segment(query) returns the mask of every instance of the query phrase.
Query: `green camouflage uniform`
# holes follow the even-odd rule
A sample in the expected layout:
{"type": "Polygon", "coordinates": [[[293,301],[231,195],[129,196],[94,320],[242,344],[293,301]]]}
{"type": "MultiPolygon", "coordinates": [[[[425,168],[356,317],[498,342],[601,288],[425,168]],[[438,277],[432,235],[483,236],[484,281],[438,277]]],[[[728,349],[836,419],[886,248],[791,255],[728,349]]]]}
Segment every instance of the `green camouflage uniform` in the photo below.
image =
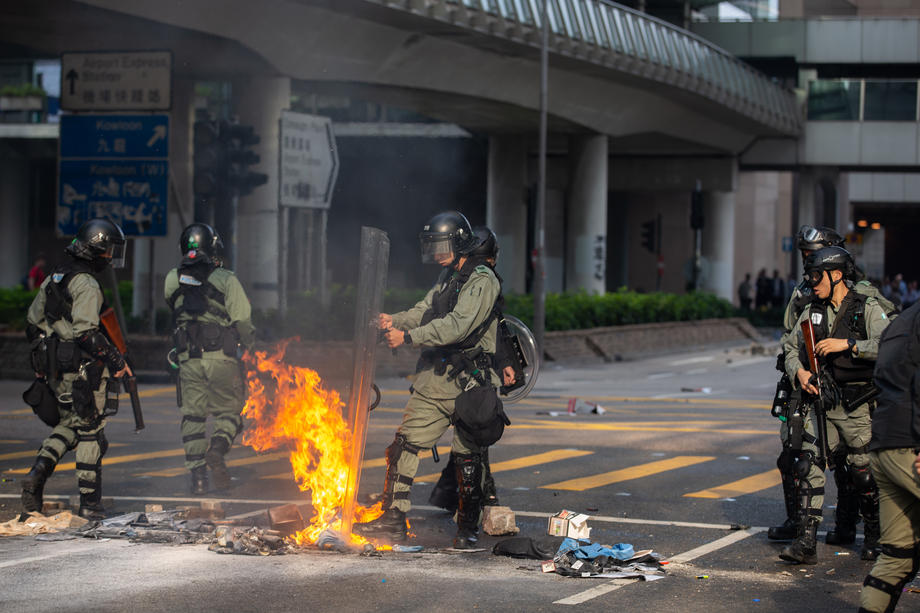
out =
{"type": "MultiPolygon", "coordinates": [[[[422,317],[432,308],[434,295],[447,284],[450,275],[443,275],[439,283],[426,294],[425,298],[410,309],[393,315],[392,327],[408,332],[413,345],[419,345],[422,349],[446,346],[461,342],[475,332],[492,314],[493,306],[501,291],[499,280],[488,266],[476,266],[466,283],[462,285],[456,306],[446,316],[421,325],[422,317]]],[[[397,431],[411,447],[422,449],[432,448],[451,424],[455,400],[462,391],[457,379],[448,380],[449,367],[439,375],[434,365],[428,365],[417,373],[402,422],[397,431]]],[[[412,507],[408,495],[419,464],[417,453],[402,449],[396,464],[397,479],[393,487],[393,499],[390,507],[406,512],[412,507]]],[[[497,321],[493,320],[473,348],[481,348],[485,354],[493,355],[496,347],[497,321]]],[[[464,455],[480,454],[480,448],[455,431],[451,447],[452,453],[464,455]]],[[[499,385],[499,380],[493,369],[488,370],[492,385],[499,385]]]]}
{"type": "MultiPolygon", "coordinates": [[[[104,433],[105,421],[103,414],[106,401],[106,388],[111,374],[103,365],[99,382],[93,389],[94,409],[91,416],[82,419],[73,409],[71,398],[74,382],[78,378],[87,379],[85,367],[82,372],[62,372],[59,380],[48,382],[58,400],[60,421],[41,445],[38,456],[48,458],[55,466],[68,450],[75,449],[76,475],[81,497],[98,502],[101,495],[101,462],[108,446],[104,433]]],[[[42,284],[28,311],[27,320],[49,337],[53,334],[61,341],[73,342],[84,333],[98,329],[100,325],[99,315],[103,304],[103,294],[96,279],[90,273],[77,273],[72,276],[66,288],[72,300],[70,319],[62,318],[51,324],[46,317],[46,306],[48,286],[61,278],[56,274],[49,276],[42,284]]],[[[80,362],[84,367],[94,362],[87,356],[80,362]]]]}
{"type": "Polygon", "coordinates": [[[206,420],[209,414],[214,416],[211,446],[220,445],[224,451],[228,450],[243,428],[241,413],[245,400],[245,387],[236,343],[246,349],[250,348],[254,340],[254,328],[251,321],[251,306],[241,284],[233,272],[222,268],[214,268],[207,277],[207,282],[218,292],[207,295],[207,310],[199,314],[193,314],[184,309],[187,294],[180,294],[173,300],[173,295],[180,290],[180,277],[184,277],[182,268],[170,270],[165,279],[165,297],[173,310],[177,331],[186,331],[198,324],[211,324],[219,328],[221,334],[234,335],[226,350],[220,347],[209,349],[191,346],[179,347],[178,359],[180,366],[178,385],[181,389],[182,404],[179,408],[182,415],[181,430],[185,454],[185,467],[191,470],[205,465],[205,454],[208,449],[206,420]]]}

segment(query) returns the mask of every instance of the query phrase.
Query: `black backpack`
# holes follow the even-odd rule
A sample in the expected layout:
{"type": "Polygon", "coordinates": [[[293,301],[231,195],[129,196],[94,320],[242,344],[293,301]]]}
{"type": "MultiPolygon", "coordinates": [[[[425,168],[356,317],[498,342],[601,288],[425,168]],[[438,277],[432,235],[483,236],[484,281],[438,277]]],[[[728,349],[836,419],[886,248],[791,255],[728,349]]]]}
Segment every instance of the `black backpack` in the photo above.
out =
{"type": "Polygon", "coordinates": [[[461,393],[455,400],[454,424],[457,428],[478,446],[485,447],[492,445],[500,439],[503,433],[505,426],[511,423],[504,411],[502,402],[498,397],[496,388],[490,385],[484,385],[475,387],[461,393]]]}

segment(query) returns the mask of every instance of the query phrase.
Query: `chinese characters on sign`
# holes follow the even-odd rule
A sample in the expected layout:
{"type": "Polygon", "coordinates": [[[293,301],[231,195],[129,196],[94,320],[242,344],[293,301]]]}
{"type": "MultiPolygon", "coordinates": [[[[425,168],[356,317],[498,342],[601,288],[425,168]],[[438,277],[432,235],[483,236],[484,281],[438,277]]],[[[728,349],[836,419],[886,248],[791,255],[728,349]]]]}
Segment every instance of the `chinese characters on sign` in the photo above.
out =
{"type": "Polygon", "coordinates": [[[328,118],[284,111],[281,118],[280,191],[279,198],[281,206],[304,207],[325,209],[329,208],[338,168],[338,158],[331,122],[328,118]]]}
{"type": "Polygon", "coordinates": [[[147,51],[143,52],[115,52],[63,53],[62,60],[61,108],[65,110],[80,111],[147,110],[168,110],[171,105],[171,77],[172,55],[170,51],[147,51]]]}
{"type": "Polygon", "coordinates": [[[72,235],[87,218],[105,217],[119,224],[128,236],[162,236],[166,234],[168,187],[168,115],[156,115],[63,115],[61,122],[58,213],[57,228],[59,235],[72,235]]]}

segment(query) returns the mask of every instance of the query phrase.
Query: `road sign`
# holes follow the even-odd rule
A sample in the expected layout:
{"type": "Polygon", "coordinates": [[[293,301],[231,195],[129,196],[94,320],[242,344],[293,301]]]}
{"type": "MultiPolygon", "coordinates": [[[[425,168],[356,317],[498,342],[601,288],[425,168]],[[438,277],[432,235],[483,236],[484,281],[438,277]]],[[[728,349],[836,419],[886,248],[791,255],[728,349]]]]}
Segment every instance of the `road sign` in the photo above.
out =
{"type": "Polygon", "coordinates": [[[329,118],[282,110],[280,136],[280,169],[279,202],[283,206],[329,209],[338,169],[338,158],[336,144],[331,122],[329,118]]]}
{"type": "Polygon", "coordinates": [[[84,221],[95,217],[107,218],[120,225],[128,236],[165,236],[167,229],[168,180],[168,114],[152,115],[65,115],[61,118],[60,141],[59,190],[57,229],[59,236],[73,235],[84,221]]]}
{"type": "Polygon", "coordinates": [[[112,52],[62,53],[61,78],[61,108],[66,110],[83,111],[166,110],[171,107],[171,87],[172,53],[168,51],[134,51],[130,52],[112,52]]]}

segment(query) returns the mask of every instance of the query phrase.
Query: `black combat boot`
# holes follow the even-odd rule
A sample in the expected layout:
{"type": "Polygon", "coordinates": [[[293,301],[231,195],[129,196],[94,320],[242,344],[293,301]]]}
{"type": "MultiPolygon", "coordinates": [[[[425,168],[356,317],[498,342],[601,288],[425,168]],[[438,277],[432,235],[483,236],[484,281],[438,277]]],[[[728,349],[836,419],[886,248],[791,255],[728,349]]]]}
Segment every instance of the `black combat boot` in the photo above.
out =
{"type": "Polygon", "coordinates": [[[407,536],[407,530],[406,513],[395,508],[389,508],[381,516],[376,519],[369,522],[354,524],[353,531],[357,534],[372,538],[377,538],[393,542],[400,542],[406,540],[407,536]]]}
{"type": "Polygon", "coordinates": [[[54,461],[44,456],[38,456],[30,471],[22,482],[22,487],[21,500],[23,508],[26,513],[33,512],[42,512],[43,502],[43,489],[46,482],[54,470],[56,465],[54,461]]]}
{"type": "Polygon", "coordinates": [[[222,490],[228,488],[231,484],[231,478],[224,460],[224,457],[229,450],[229,444],[224,437],[216,436],[211,438],[209,447],[205,455],[206,464],[210,468],[216,489],[222,490]]]}
{"type": "Polygon", "coordinates": [[[873,490],[859,496],[859,505],[864,521],[863,525],[864,539],[860,554],[861,560],[872,561],[877,559],[881,553],[880,538],[880,524],[878,506],[878,490],[873,481],[873,490]]]}
{"type": "Polygon", "coordinates": [[[90,493],[80,493],[80,505],[78,513],[79,516],[92,521],[100,521],[106,518],[105,511],[101,503],[101,491],[98,487],[98,480],[97,483],[97,489],[90,493]]]}
{"type": "Polygon", "coordinates": [[[457,518],[458,530],[452,546],[456,549],[471,549],[476,547],[478,543],[478,529],[482,507],[482,461],[481,456],[474,454],[464,455],[456,454],[455,459],[457,479],[459,490],[459,504],[457,512],[457,518]]]}
{"type": "Polygon", "coordinates": [[[767,534],[769,540],[793,540],[797,534],[797,522],[795,518],[798,516],[798,500],[795,490],[795,480],[792,474],[791,452],[785,448],[777,460],[777,466],[781,474],[784,500],[787,518],[782,525],[770,527],[767,534]]]}
{"type": "Polygon", "coordinates": [[[491,469],[488,454],[488,447],[483,452],[483,474],[484,474],[482,490],[483,490],[483,506],[496,506],[500,504],[497,495],[497,491],[491,469]]]}
{"type": "Polygon", "coordinates": [[[800,564],[813,565],[817,563],[816,546],[816,534],[820,519],[813,517],[808,517],[799,527],[799,532],[797,538],[783,549],[779,557],[784,560],[800,564]]]}
{"type": "Polygon", "coordinates": [[[792,540],[796,537],[797,529],[795,520],[791,518],[787,518],[783,524],[778,526],[773,526],[768,529],[767,537],[771,540],[792,540]]]}
{"type": "Polygon", "coordinates": [[[191,486],[190,490],[192,494],[197,496],[206,495],[208,492],[208,475],[206,466],[202,465],[194,468],[191,471],[191,486]]]}
{"type": "Polygon", "coordinates": [[[859,519],[859,511],[858,498],[851,482],[850,469],[846,462],[846,453],[841,456],[835,456],[834,478],[838,493],[835,514],[835,526],[833,530],[827,532],[825,542],[831,545],[849,545],[855,543],[856,531],[856,525],[859,519]]]}

